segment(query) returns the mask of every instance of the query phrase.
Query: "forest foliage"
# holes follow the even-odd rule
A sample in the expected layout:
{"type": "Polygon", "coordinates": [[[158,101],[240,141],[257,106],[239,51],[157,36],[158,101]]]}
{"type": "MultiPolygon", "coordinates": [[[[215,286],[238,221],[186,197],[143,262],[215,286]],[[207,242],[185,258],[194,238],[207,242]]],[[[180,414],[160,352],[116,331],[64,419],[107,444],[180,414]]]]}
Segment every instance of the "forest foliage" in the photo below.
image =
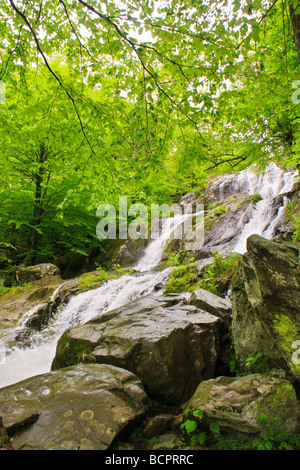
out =
{"type": "Polygon", "coordinates": [[[0,105],[0,224],[0,268],[16,263],[58,262],[63,267],[75,256],[86,258],[95,250],[104,254],[110,247],[96,238],[96,208],[105,201],[116,205],[119,195],[127,195],[130,203],[141,202],[145,204],[172,202],[187,192],[203,188],[207,179],[217,174],[241,169],[253,163],[263,167],[271,160],[286,167],[299,164],[299,129],[300,109],[297,91],[300,87],[299,61],[300,51],[298,0],[238,0],[200,1],[88,0],[0,0],[0,80],[5,86],[5,96],[0,105]]]}

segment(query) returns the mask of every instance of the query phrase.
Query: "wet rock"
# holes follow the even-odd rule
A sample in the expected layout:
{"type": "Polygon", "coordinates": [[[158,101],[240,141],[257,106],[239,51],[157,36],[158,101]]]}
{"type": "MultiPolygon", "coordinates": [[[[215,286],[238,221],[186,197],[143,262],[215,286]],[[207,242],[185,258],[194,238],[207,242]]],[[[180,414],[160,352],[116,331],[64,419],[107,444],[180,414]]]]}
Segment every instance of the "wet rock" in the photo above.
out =
{"type": "Polygon", "coordinates": [[[272,425],[276,432],[294,433],[297,428],[297,421],[298,417],[296,392],[290,382],[274,374],[253,374],[241,377],[221,377],[203,382],[199,386],[185,407],[203,411],[203,415],[198,423],[199,429],[207,429],[210,423],[218,423],[221,432],[248,434],[250,435],[257,434],[266,437],[270,432],[268,425],[272,425]]]}
{"type": "MultiPolygon", "coordinates": [[[[300,244],[283,243],[267,240],[257,235],[253,235],[248,238],[247,245],[248,252],[242,258],[231,282],[232,318],[232,332],[237,360],[241,368],[245,368],[246,362],[250,354],[255,355],[259,350],[267,360],[268,367],[282,368],[288,371],[293,379],[299,381],[300,377],[300,366],[294,358],[295,345],[300,336],[300,265],[299,260],[300,244]]],[[[260,367],[261,363],[257,360],[252,366],[252,371],[258,371],[255,367],[260,367]]]]}
{"type": "Polygon", "coordinates": [[[215,208],[207,211],[205,215],[205,236],[203,245],[199,250],[197,256],[199,258],[205,258],[210,256],[214,251],[218,251],[219,253],[228,254],[230,249],[235,245],[244,226],[249,222],[254,208],[254,204],[251,196],[247,194],[239,193],[229,197],[215,208]]]}
{"type": "Polygon", "coordinates": [[[142,381],[148,394],[157,401],[178,404],[189,398],[200,381],[213,377],[220,349],[220,341],[222,326],[222,321],[209,313],[190,305],[186,305],[184,300],[178,294],[158,297],[149,296],[136,300],[120,308],[95,318],[83,325],[79,325],[65,332],[58,343],[56,354],[52,365],[54,369],[68,366],[80,361],[95,361],[99,363],[107,363],[122,367],[135,373],[142,381]]]}
{"type": "MultiPolygon", "coordinates": [[[[24,315],[35,309],[40,309],[41,316],[43,316],[42,309],[48,309],[47,305],[51,303],[51,299],[53,294],[62,281],[60,277],[54,276],[51,282],[46,278],[33,282],[27,286],[19,286],[11,289],[0,298],[0,338],[11,329],[16,327],[24,315]],[[48,284],[45,286],[44,283],[48,284]]],[[[53,305],[51,308],[51,315],[53,312],[53,305]]]]}
{"type": "Polygon", "coordinates": [[[110,267],[116,264],[123,266],[133,265],[142,255],[148,242],[148,239],[141,239],[135,240],[128,238],[123,244],[119,246],[110,263],[110,267]]]}
{"type": "Polygon", "coordinates": [[[15,450],[105,450],[111,445],[113,441],[130,427],[136,424],[143,418],[146,408],[147,398],[140,381],[132,374],[122,369],[107,365],[78,365],[70,368],[38,376],[0,390],[0,408],[4,423],[9,434],[14,437],[13,441],[15,450]]]}
{"type": "Polygon", "coordinates": [[[204,310],[226,321],[228,321],[231,314],[231,301],[228,299],[224,299],[210,292],[203,289],[198,289],[192,293],[187,303],[195,306],[204,310]]]}
{"type": "Polygon", "coordinates": [[[210,203],[216,201],[221,201],[229,197],[234,193],[238,192],[238,187],[236,190],[235,187],[234,182],[236,178],[236,173],[232,173],[228,174],[221,175],[215,178],[208,182],[205,192],[204,196],[206,201],[210,203]]]}
{"type": "MultiPolygon", "coordinates": [[[[254,207],[252,196],[244,193],[238,193],[229,197],[222,202],[218,203],[215,207],[207,209],[204,214],[204,236],[203,236],[201,224],[199,224],[198,232],[196,234],[199,239],[198,248],[194,250],[190,250],[190,253],[198,259],[209,258],[215,250],[224,254],[228,254],[230,250],[234,245],[238,239],[241,231],[246,224],[250,220],[254,207]]],[[[162,261],[167,260],[171,253],[186,250],[189,245],[190,241],[186,235],[180,239],[172,238],[166,243],[162,256],[162,261]]]]}

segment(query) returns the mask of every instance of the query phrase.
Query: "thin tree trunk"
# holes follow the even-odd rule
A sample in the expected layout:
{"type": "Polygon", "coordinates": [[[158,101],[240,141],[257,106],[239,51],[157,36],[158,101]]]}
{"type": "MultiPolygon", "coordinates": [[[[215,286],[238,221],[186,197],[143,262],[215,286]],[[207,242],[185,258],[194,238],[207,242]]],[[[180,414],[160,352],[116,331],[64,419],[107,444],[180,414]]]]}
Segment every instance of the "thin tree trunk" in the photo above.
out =
{"type": "Polygon", "coordinates": [[[38,167],[37,171],[35,175],[35,193],[34,208],[32,225],[33,227],[31,233],[30,247],[33,254],[31,262],[34,262],[35,257],[34,252],[36,247],[37,239],[38,234],[37,229],[39,227],[43,213],[42,200],[42,187],[44,176],[45,171],[44,164],[46,160],[47,156],[47,149],[42,145],[41,145],[38,157],[37,159],[38,167]]]}
{"type": "Polygon", "coordinates": [[[300,64],[300,2],[298,1],[296,8],[294,6],[292,0],[291,0],[289,6],[290,17],[293,29],[295,43],[298,55],[299,62],[300,64]],[[297,11],[297,13],[294,12],[297,11]]]}

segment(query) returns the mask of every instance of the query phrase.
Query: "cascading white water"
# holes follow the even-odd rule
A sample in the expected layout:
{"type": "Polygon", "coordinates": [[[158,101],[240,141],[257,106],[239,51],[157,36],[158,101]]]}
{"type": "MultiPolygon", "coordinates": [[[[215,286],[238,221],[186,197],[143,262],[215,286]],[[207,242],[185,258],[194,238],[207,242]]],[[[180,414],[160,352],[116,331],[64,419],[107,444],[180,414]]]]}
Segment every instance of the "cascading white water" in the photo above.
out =
{"type": "MultiPolygon", "coordinates": [[[[47,328],[32,334],[30,346],[3,350],[3,344],[0,340],[0,388],[20,381],[32,376],[41,374],[49,371],[56,349],[57,341],[66,330],[78,324],[84,323],[96,316],[119,307],[139,297],[153,293],[159,295],[163,292],[161,286],[166,282],[172,267],[161,272],[152,270],[160,261],[165,244],[171,234],[191,215],[183,214],[165,220],[159,238],[150,241],[144,255],[134,268],[141,272],[130,275],[125,275],[117,279],[109,281],[100,287],[86,292],[73,297],[67,305],[59,309],[47,328]]],[[[256,233],[271,238],[285,207],[280,207],[274,217],[274,210],[273,197],[291,190],[296,178],[296,172],[285,172],[272,163],[265,173],[258,175],[250,169],[243,171],[236,175],[229,175],[227,183],[232,187],[232,193],[241,192],[252,194],[260,194],[263,199],[256,203],[255,209],[251,212],[250,220],[245,224],[242,217],[236,228],[236,232],[241,232],[237,242],[233,248],[235,252],[245,253],[246,249],[246,240],[251,234],[256,233]]],[[[27,320],[40,306],[38,306],[25,314],[20,323],[20,328],[25,326],[27,320]]],[[[58,291],[51,296],[53,301],[58,291]]]]}
{"type": "Polygon", "coordinates": [[[247,239],[250,235],[255,234],[261,235],[265,238],[270,239],[274,236],[274,232],[284,216],[284,206],[288,199],[283,197],[283,205],[274,211],[274,197],[287,192],[291,190],[296,180],[297,172],[293,171],[287,172],[282,169],[272,162],[263,174],[257,174],[251,169],[247,169],[241,172],[234,178],[233,183],[235,192],[242,192],[254,195],[259,194],[263,200],[256,202],[254,211],[252,212],[251,217],[247,224],[243,225],[243,214],[239,223],[242,229],[239,237],[232,251],[242,254],[246,252],[246,247],[247,239]]]}
{"type": "MultiPolygon", "coordinates": [[[[41,331],[32,334],[30,347],[25,348],[15,347],[8,351],[5,360],[0,361],[0,388],[36,375],[50,371],[51,364],[55,354],[57,341],[66,330],[78,324],[84,323],[101,314],[119,307],[139,297],[153,293],[159,296],[162,292],[162,287],[166,281],[172,268],[168,268],[162,271],[153,271],[154,267],[159,263],[165,243],[180,224],[186,220],[186,215],[177,215],[173,218],[166,219],[163,224],[160,235],[157,239],[150,241],[144,255],[134,268],[140,272],[121,277],[107,282],[98,288],[86,292],[73,297],[67,305],[58,311],[48,326],[41,331]]],[[[20,323],[19,328],[24,327],[30,315],[34,314],[40,306],[38,306],[26,313],[20,323]]]]}

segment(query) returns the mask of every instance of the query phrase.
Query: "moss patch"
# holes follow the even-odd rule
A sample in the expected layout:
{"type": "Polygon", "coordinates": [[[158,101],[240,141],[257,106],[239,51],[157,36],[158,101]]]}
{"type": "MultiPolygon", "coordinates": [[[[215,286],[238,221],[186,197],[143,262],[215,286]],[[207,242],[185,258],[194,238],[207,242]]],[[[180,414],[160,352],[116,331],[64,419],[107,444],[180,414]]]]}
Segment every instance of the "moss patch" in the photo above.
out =
{"type": "Polygon", "coordinates": [[[280,346],[286,355],[286,358],[289,364],[292,371],[298,375],[300,375],[300,364],[294,364],[292,361],[292,357],[294,350],[292,347],[294,341],[299,340],[300,335],[299,330],[299,325],[288,316],[283,314],[276,314],[274,321],[274,329],[278,336],[280,346]]]}

